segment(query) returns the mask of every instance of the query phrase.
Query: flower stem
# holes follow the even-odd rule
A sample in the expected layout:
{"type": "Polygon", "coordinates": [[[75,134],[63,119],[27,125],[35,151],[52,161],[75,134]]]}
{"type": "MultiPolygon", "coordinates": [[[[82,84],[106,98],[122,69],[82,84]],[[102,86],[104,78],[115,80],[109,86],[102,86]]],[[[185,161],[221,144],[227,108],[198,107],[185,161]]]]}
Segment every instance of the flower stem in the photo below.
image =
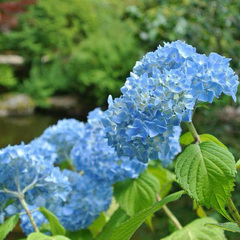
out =
{"type": "MultiPolygon", "coordinates": [[[[164,204],[163,209],[166,214],[171,220],[177,228],[178,229],[182,229],[182,226],[178,219],[176,217],[166,205],[165,206],[164,204]]],[[[161,198],[158,194],[157,196],[158,202],[159,200],[160,202],[161,198]]]]}
{"type": "Polygon", "coordinates": [[[199,136],[192,122],[185,122],[189,130],[194,138],[195,142],[197,143],[201,143],[200,137],[199,136]]]}
{"type": "Polygon", "coordinates": [[[20,202],[25,210],[28,216],[35,231],[35,232],[39,232],[39,230],[36,224],[30,211],[28,208],[26,201],[25,201],[23,196],[21,195],[18,196],[20,202]]]}
{"type": "Polygon", "coordinates": [[[240,227],[240,216],[238,211],[231,198],[229,198],[228,201],[228,207],[230,211],[232,216],[239,227],[240,227]]]}

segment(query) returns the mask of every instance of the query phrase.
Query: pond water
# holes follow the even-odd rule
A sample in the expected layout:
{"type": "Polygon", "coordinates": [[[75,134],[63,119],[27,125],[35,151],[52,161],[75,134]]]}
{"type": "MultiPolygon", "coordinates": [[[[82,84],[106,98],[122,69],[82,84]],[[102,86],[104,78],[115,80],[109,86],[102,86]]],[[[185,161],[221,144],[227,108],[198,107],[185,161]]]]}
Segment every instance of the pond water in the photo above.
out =
{"type": "Polygon", "coordinates": [[[6,147],[7,145],[12,144],[10,145],[20,144],[22,141],[26,143],[41,135],[46,128],[51,125],[56,124],[59,119],[68,118],[70,117],[65,116],[53,115],[47,114],[38,113],[30,116],[20,117],[12,117],[0,118],[0,148],[6,147]]]}

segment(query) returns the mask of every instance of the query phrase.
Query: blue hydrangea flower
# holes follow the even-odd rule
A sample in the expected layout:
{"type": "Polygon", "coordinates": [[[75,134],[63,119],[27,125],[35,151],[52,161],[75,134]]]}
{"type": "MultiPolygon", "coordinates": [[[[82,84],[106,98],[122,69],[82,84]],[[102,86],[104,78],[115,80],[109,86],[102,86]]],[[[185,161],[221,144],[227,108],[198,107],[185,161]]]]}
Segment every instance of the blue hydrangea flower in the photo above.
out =
{"type": "Polygon", "coordinates": [[[39,152],[30,145],[22,145],[10,146],[0,150],[0,180],[1,198],[5,198],[5,202],[11,199],[15,200],[11,205],[7,206],[6,211],[8,216],[22,211],[23,209],[18,199],[18,194],[24,195],[24,198],[27,204],[38,206],[48,206],[52,201],[56,201],[56,199],[66,200],[66,197],[71,189],[70,184],[67,177],[63,175],[60,170],[47,162],[39,152]]]}
{"type": "Polygon", "coordinates": [[[105,137],[104,128],[100,118],[104,118],[104,113],[98,108],[93,111],[89,113],[88,121],[85,125],[85,129],[84,134],[80,140],[76,144],[71,153],[71,157],[73,160],[76,170],[81,171],[88,175],[93,175],[99,179],[103,179],[107,180],[110,184],[120,180],[124,180],[127,178],[137,178],[142,171],[146,168],[146,164],[144,164],[134,159],[132,161],[127,157],[123,157],[119,158],[117,154],[113,148],[109,146],[105,137]]]}
{"type": "MultiPolygon", "coordinates": [[[[21,214],[20,217],[21,222],[20,225],[21,228],[26,235],[28,235],[33,232],[35,231],[26,213],[25,214],[21,214]]],[[[41,225],[45,223],[48,223],[47,219],[44,216],[41,212],[37,211],[33,211],[32,214],[32,216],[38,228],[40,228],[41,225]]],[[[29,206],[29,209],[32,210],[36,209],[36,207],[34,206],[29,206]]]]}
{"type": "Polygon", "coordinates": [[[239,82],[237,77],[229,66],[229,60],[215,53],[211,53],[209,57],[197,53],[195,48],[180,41],[169,43],[165,43],[164,47],[159,46],[157,50],[146,54],[141,61],[137,62],[125,84],[121,89],[122,93],[120,97],[113,100],[110,95],[108,102],[109,106],[106,112],[106,117],[102,119],[108,139],[109,145],[114,147],[118,153],[119,157],[128,155],[131,159],[135,157],[142,162],[146,162],[150,159],[161,159],[164,164],[169,162],[169,156],[174,157],[170,150],[172,142],[170,139],[176,139],[175,127],[180,125],[181,121],[186,121],[191,122],[193,111],[197,101],[212,102],[215,96],[217,98],[223,93],[232,96],[236,101],[236,93],[239,82]]]}
{"type": "Polygon", "coordinates": [[[57,124],[47,128],[41,136],[30,143],[35,147],[39,149],[45,157],[45,158],[51,162],[56,162],[54,163],[59,164],[65,161],[72,161],[68,158],[73,147],[78,140],[84,133],[84,124],[74,119],[62,119],[64,120],[59,120],[57,124]]]}
{"type": "Polygon", "coordinates": [[[106,181],[100,180],[87,175],[81,175],[77,173],[70,170],[63,170],[63,174],[68,177],[71,184],[72,191],[71,191],[66,202],[62,203],[62,205],[56,204],[53,203],[49,208],[58,218],[61,223],[67,230],[74,231],[88,227],[98,217],[102,211],[106,211],[109,207],[112,197],[112,188],[110,184],[106,181]]]}

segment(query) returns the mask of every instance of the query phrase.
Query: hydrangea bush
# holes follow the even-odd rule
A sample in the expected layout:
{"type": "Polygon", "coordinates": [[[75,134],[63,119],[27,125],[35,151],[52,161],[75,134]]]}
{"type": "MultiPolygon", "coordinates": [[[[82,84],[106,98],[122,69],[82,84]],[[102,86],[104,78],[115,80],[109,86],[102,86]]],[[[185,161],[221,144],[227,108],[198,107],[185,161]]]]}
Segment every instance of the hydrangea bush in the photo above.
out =
{"type": "Polygon", "coordinates": [[[238,78],[229,64],[230,60],[213,52],[208,56],[197,53],[195,48],[181,41],[160,45],[156,51],[147,53],[134,67],[121,90],[122,95],[116,99],[108,98],[109,107],[105,112],[98,108],[89,113],[86,124],[74,119],[65,119],[46,129],[42,135],[28,144],[23,143],[18,146],[8,146],[0,151],[0,231],[3,240],[8,232],[12,230],[20,218],[20,225],[28,240],[36,239],[41,240],[93,239],[100,240],[128,240],[143,222],[150,223],[154,213],[162,208],[176,227],[176,231],[162,239],[188,239],[189,234],[194,239],[225,239],[224,230],[240,233],[240,216],[231,198],[231,193],[234,189],[236,172],[240,165],[222,142],[210,134],[198,134],[192,121],[196,107],[203,103],[211,103],[222,94],[229,95],[236,101],[236,94],[239,83],[238,78]],[[193,200],[200,218],[183,227],[166,204],[179,199],[185,191],[193,200]],[[203,207],[216,209],[229,222],[219,223],[213,218],[206,216],[203,207]],[[183,190],[168,195],[173,181],[177,181],[183,190]],[[175,174],[171,173],[167,168],[173,162],[175,167],[175,174]],[[187,125],[189,132],[182,134],[182,123],[187,125]]]}

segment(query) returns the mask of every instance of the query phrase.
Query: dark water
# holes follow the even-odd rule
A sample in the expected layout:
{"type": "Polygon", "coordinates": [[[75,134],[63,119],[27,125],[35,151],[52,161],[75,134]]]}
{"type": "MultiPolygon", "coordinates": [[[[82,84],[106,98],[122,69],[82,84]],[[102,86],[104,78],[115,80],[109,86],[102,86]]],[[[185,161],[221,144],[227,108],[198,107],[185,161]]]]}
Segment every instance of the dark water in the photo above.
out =
{"type": "Polygon", "coordinates": [[[22,141],[26,143],[30,142],[33,139],[41,135],[46,128],[51,125],[56,124],[58,120],[63,118],[65,117],[59,116],[55,116],[46,114],[42,114],[38,113],[30,116],[22,117],[12,117],[0,118],[0,148],[6,147],[7,145],[12,144],[10,145],[20,144],[22,141]]]}

